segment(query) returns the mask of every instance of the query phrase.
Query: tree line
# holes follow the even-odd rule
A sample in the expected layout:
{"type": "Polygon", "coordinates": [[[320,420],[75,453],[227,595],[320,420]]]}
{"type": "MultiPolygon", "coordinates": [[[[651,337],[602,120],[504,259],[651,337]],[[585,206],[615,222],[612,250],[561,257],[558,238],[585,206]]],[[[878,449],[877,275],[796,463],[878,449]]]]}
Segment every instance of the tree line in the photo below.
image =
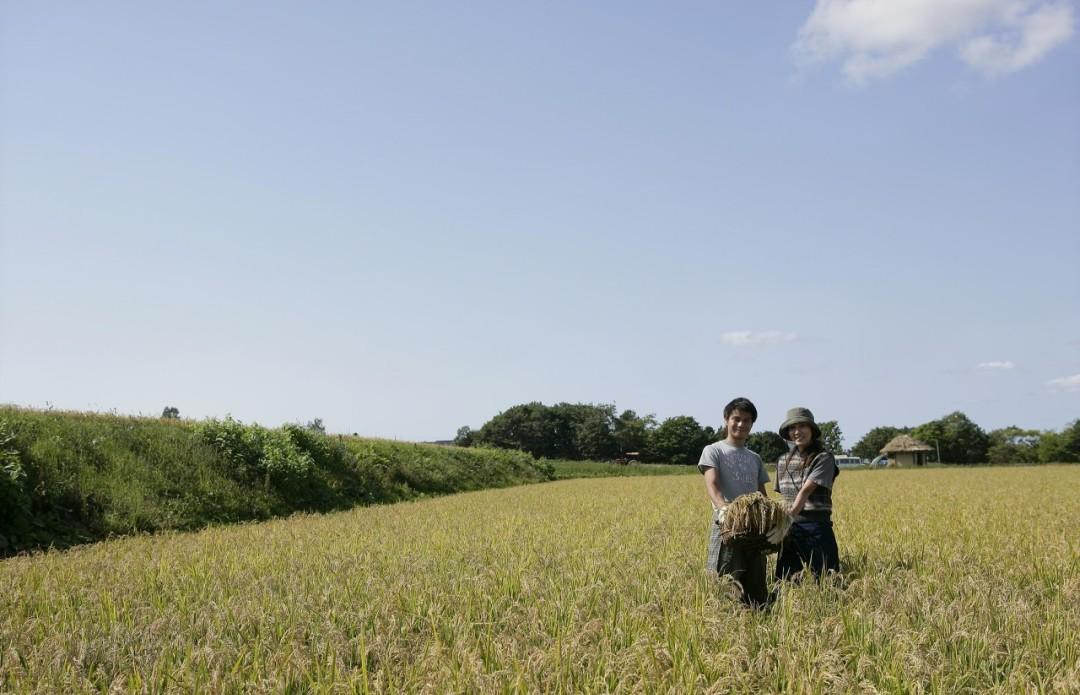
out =
{"type": "Polygon", "coordinates": [[[1073,421],[1060,432],[1049,430],[1026,429],[1015,426],[1001,428],[986,432],[963,413],[956,411],[938,419],[913,427],[878,426],[872,429],[850,450],[853,455],[872,459],[888,441],[901,434],[907,434],[933,447],[932,458],[939,458],[941,462],[960,464],[987,463],[1027,463],[1080,462],[1080,420],[1073,421]]]}
{"type": "MultiPolygon", "coordinates": [[[[559,403],[549,406],[538,401],[514,406],[496,415],[476,431],[465,425],[458,430],[454,443],[459,446],[484,446],[524,450],[536,456],[552,459],[591,460],[612,460],[634,451],[638,460],[645,462],[680,464],[696,464],[704,446],[726,436],[722,429],[700,424],[693,416],[677,415],[659,422],[654,414],[639,415],[633,410],[618,412],[614,404],[559,403]]],[[[776,432],[764,431],[751,434],[747,445],[766,461],[774,461],[789,449],[784,441],[776,432]]],[[[838,453],[842,452],[842,434],[836,421],[820,423],[827,449],[838,453]]]]}
{"type": "MultiPolygon", "coordinates": [[[[678,415],[659,421],[654,414],[639,415],[633,410],[618,412],[614,404],[559,403],[549,406],[537,401],[508,407],[476,430],[468,426],[460,427],[453,442],[460,447],[479,446],[522,450],[547,459],[612,460],[634,451],[639,461],[678,464],[695,464],[704,446],[725,436],[723,429],[701,424],[692,416],[678,415]]],[[[825,449],[836,454],[847,453],[869,460],[878,456],[882,448],[898,434],[909,434],[935,448],[930,459],[953,464],[1000,463],[1080,462],[1080,420],[1074,421],[1059,432],[1007,427],[987,432],[959,411],[914,427],[879,426],[872,429],[849,449],[844,449],[842,429],[836,420],[820,422],[825,449]]],[[[788,452],[788,444],[774,431],[765,427],[751,434],[746,445],[768,462],[774,462],[788,452]]]]}

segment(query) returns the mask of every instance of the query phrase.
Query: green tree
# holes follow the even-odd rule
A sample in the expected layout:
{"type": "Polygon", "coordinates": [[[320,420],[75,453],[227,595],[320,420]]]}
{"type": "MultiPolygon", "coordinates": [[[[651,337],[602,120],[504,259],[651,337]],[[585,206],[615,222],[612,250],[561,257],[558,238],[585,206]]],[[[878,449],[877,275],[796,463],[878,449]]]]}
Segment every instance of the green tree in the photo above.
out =
{"type": "Polygon", "coordinates": [[[945,452],[948,451],[947,447],[942,445],[945,439],[945,430],[944,425],[941,420],[935,420],[918,426],[912,429],[911,434],[912,437],[926,443],[935,450],[928,454],[936,460],[940,451],[942,459],[952,461],[945,452]]]}
{"type": "Polygon", "coordinates": [[[474,431],[468,426],[463,426],[459,428],[453,441],[456,446],[463,447],[471,447],[474,441],[474,431]]]}
{"type": "Polygon", "coordinates": [[[940,449],[941,461],[949,463],[966,464],[986,462],[990,443],[988,435],[962,412],[956,411],[938,420],[923,424],[914,429],[912,436],[940,449]]]}
{"type": "Polygon", "coordinates": [[[615,406],[602,405],[559,403],[552,407],[537,402],[514,406],[492,418],[473,437],[474,443],[526,451],[538,457],[570,459],[601,459],[614,457],[618,452],[618,444],[614,436],[615,406]]]}
{"type": "Polygon", "coordinates": [[[549,416],[549,409],[540,402],[534,402],[513,406],[495,416],[481,427],[475,438],[476,443],[502,448],[524,450],[536,456],[544,456],[550,458],[560,458],[559,433],[554,419],[549,416]]]}
{"type": "Polygon", "coordinates": [[[880,454],[880,450],[890,441],[898,435],[910,432],[910,428],[899,428],[888,426],[881,426],[871,429],[851,450],[851,454],[871,461],[880,454]]]}
{"type": "Polygon", "coordinates": [[[1068,462],[1065,447],[1065,438],[1059,433],[1049,430],[1042,433],[1037,451],[1039,461],[1043,463],[1061,463],[1068,462]]]}
{"type": "Polygon", "coordinates": [[[173,406],[166,406],[163,410],[161,417],[163,419],[179,419],[179,409],[173,406]]]}
{"type": "Polygon", "coordinates": [[[638,452],[642,460],[649,460],[653,457],[649,449],[650,438],[657,425],[655,415],[638,416],[635,411],[627,409],[623,411],[615,420],[613,424],[613,433],[619,453],[638,452]]]}
{"type": "Polygon", "coordinates": [[[702,450],[709,440],[700,424],[692,416],[674,416],[663,421],[654,431],[651,441],[651,448],[657,459],[674,464],[693,464],[698,461],[702,450]]]}
{"type": "Polygon", "coordinates": [[[1080,419],[1077,419],[1064,429],[1061,434],[1065,441],[1065,449],[1066,461],[1071,462],[1080,462],[1080,419]]]}
{"type": "Polygon", "coordinates": [[[818,424],[822,435],[822,442],[826,451],[836,454],[843,454],[843,435],[837,420],[830,420],[818,424]]]}
{"type": "Polygon", "coordinates": [[[753,433],[748,437],[746,447],[760,455],[763,462],[773,463],[786,454],[789,449],[788,445],[780,435],[772,431],[762,431],[753,433]]]}
{"type": "Polygon", "coordinates": [[[989,443],[987,454],[987,460],[991,463],[999,464],[1018,463],[1033,463],[1038,461],[1038,451],[1041,434],[1036,430],[1026,430],[1015,426],[1011,426],[991,431],[988,435],[989,443]]]}
{"type": "Polygon", "coordinates": [[[615,406],[611,404],[581,404],[559,403],[551,409],[572,432],[572,441],[571,458],[598,460],[615,458],[619,452],[618,443],[614,435],[615,423],[615,406]]]}
{"type": "Polygon", "coordinates": [[[1042,433],[1038,447],[1038,461],[1048,463],[1069,463],[1080,462],[1080,420],[1076,420],[1069,425],[1060,433],[1049,431],[1042,433]]]}

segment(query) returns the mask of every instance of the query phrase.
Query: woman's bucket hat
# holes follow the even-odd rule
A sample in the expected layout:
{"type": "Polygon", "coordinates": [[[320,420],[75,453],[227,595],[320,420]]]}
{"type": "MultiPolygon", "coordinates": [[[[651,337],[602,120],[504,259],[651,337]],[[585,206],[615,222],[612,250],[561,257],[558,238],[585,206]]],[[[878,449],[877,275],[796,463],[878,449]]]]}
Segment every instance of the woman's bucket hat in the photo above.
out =
{"type": "Polygon", "coordinates": [[[782,438],[789,441],[788,428],[796,424],[804,423],[809,424],[812,430],[814,439],[821,438],[821,430],[814,420],[814,416],[809,409],[802,407],[796,407],[788,410],[786,418],[778,431],[782,438]]]}

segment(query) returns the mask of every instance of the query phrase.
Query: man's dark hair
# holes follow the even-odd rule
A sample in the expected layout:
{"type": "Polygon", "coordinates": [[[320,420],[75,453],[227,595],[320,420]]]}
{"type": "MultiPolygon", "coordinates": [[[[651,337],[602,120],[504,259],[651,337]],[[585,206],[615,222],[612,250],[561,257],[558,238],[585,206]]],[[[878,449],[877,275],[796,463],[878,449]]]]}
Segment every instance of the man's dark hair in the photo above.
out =
{"type": "Polygon", "coordinates": [[[726,405],[723,411],[724,421],[726,422],[732,411],[739,410],[749,413],[753,422],[756,422],[758,414],[755,406],[750,400],[744,397],[737,397],[726,405]]]}

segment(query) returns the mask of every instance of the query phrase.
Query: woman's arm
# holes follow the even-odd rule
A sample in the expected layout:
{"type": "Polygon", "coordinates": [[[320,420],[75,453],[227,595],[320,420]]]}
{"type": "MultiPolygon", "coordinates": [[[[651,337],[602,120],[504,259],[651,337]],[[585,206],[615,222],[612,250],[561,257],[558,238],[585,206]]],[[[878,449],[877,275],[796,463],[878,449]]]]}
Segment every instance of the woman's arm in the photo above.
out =
{"type": "Polygon", "coordinates": [[[704,477],[707,494],[714,506],[719,509],[725,507],[727,502],[718,486],[718,474],[716,468],[705,468],[704,477]]]}
{"type": "Polygon", "coordinates": [[[807,480],[796,495],[791,507],[790,512],[793,516],[801,513],[810,494],[819,487],[818,483],[811,480],[807,480]]]}

